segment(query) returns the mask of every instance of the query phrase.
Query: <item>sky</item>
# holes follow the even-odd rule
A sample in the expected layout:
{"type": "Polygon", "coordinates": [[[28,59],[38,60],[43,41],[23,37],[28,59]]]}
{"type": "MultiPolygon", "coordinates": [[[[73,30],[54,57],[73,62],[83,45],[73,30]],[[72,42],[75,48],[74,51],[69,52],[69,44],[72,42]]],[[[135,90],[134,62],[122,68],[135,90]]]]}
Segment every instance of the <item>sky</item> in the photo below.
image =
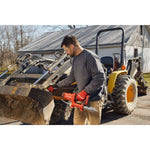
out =
{"type": "MultiPolygon", "coordinates": [[[[34,35],[36,37],[34,39],[38,38],[38,37],[47,32],[51,32],[63,30],[66,30],[71,29],[67,26],[69,25],[36,25],[37,29],[34,35]]],[[[85,25],[76,25],[76,28],[81,28],[87,26],[85,25]]]]}

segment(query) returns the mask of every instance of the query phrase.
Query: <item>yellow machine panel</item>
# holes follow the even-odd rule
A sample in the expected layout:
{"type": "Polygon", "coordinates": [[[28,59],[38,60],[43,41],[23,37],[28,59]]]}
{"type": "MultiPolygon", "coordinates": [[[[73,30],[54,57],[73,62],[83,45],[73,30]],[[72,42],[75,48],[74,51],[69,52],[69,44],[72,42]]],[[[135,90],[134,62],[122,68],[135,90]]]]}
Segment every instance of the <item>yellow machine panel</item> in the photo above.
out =
{"type": "Polygon", "coordinates": [[[127,74],[127,70],[122,70],[118,71],[115,71],[110,74],[108,82],[108,93],[112,94],[111,93],[113,92],[113,88],[114,88],[117,77],[119,74],[127,74]]]}

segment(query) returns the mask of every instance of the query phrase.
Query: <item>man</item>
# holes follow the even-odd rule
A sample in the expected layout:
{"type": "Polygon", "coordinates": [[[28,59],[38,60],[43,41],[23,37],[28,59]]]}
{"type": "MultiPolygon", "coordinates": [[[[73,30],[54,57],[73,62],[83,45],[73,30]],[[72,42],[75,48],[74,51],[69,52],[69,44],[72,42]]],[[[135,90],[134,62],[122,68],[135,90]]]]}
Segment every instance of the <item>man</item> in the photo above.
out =
{"type": "Polygon", "coordinates": [[[80,45],[76,37],[67,35],[68,36],[65,36],[62,42],[61,47],[62,47],[68,56],[75,58],[73,59],[72,68],[70,74],[68,77],[61,81],[56,86],[61,87],[69,85],[74,82],[76,82],[78,90],[76,98],[79,100],[77,101],[83,101],[86,97],[88,94],[90,97],[88,106],[93,107],[97,110],[99,111],[97,112],[92,112],[85,110],[81,111],[77,108],[74,109],[74,117],[73,119],[74,125],[81,125],[85,124],[86,120],[88,120],[88,123],[92,125],[96,125],[100,124],[101,116],[102,105],[103,87],[105,80],[104,70],[103,69],[98,56],[94,53],[90,51],[83,49],[80,45]]]}

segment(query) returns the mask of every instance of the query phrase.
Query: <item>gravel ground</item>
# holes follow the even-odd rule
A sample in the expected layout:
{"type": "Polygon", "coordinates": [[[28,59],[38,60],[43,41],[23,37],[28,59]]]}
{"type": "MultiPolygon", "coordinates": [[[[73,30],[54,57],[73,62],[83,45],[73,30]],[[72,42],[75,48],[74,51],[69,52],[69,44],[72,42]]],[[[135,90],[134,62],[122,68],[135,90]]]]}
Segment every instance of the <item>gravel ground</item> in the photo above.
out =
{"type": "Polygon", "coordinates": [[[132,114],[128,116],[120,115],[117,114],[112,111],[108,112],[104,112],[102,118],[102,124],[107,125],[150,125],[150,95],[146,96],[142,96],[138,98],[138,101],[137,106],[133,113],[132,114]]]}

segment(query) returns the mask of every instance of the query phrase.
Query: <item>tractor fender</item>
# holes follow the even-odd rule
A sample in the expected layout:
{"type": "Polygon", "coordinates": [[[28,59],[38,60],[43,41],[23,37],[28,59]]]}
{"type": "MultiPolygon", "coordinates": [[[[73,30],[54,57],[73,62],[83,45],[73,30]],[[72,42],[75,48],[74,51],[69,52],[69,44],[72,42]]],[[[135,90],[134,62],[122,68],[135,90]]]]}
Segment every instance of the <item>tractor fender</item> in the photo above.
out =
{"type": "Polygon", "coordinates": [[[123,74],[127,74],[127,70],[118,70],[120,71],[116,71],[112,72],[109,76],[108,83],[108,92],[110,95],[113,91],[114,85],[115,87],[116,80],[118,76],[118,75],[123,74]]]}

